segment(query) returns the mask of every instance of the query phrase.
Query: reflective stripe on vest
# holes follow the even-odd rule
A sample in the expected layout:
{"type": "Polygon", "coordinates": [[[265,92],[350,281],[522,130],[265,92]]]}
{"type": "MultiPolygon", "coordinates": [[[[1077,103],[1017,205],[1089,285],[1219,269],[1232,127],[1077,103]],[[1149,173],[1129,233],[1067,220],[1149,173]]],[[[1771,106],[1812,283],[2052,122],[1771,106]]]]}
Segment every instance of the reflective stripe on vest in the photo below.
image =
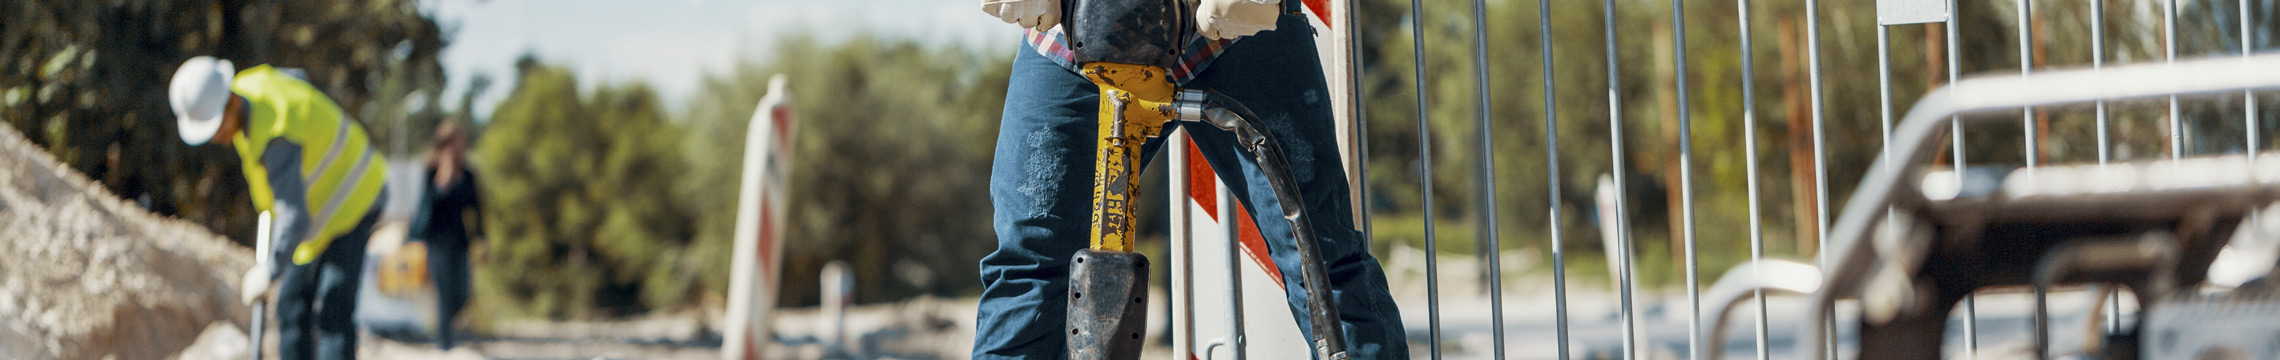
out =
{"type": "MultiPolygon", "coordinates": [[[[314,219],[319,219],[328,227],[337,220],[360,221],[362,217],[335,219],[334,215],[338,212],[343,204],[349,202],[358,186],[335,185],[333,191],[321,203],[323,207],[316,212],[314,219]]],[[[329,244],[334,237],[326,236],[304,240],[295,250],[294,261],[298,264],[306,264],[315,259],[329,244]]],[[[317,174],[323,174],[325,170],[329,170],[344,146],[349,140],[348,125],[344,123],[333,140],[333,145],[319,165],[317,174]]],[[[376,155],[365,151],[348,171],[343,179],[363,179],[376,155]]],[[[316,184],[317,177],[309,176],[304,184],[316,184]]]]}
{"type": "Polygon", "coordinates": [[[280,194],[273,194],[268,180],[274,176],[296,176],[303,184],[301,198],[310,229],[299,238],[293,253],[294,264],[311,263],[335,238],[351,231],[375,208],[385,179],[384,156],[372,151],[370,140],[332,100],[310,84],[268,66],[258,66],[239,72],[232,91],[247,99],[250,110],[242,131],[234,141],[243,162],[257,207],[267,209],[280,194]],[[297,169],[267,169],[261,159],[273,139],[293,143],[301,153],[297,169]]]}

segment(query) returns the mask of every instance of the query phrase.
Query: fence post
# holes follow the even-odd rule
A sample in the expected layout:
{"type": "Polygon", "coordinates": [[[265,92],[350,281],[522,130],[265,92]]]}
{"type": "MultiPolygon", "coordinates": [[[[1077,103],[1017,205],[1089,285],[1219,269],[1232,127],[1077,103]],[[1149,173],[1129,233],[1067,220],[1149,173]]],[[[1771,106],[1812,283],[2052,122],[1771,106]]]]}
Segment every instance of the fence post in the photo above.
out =
{"type": "Polygon", "coordinates": [[[1561,213],[1561,180],[1559,160],[1555,78],[1552,34],[1549,0],[1538,0],[1541,53],[1544,116],[1543,120],[1546,152],[1549,226],[1552,259],[1555,303],[1555,326],[1558,360],[1569,360],[1570,356],[1565,278],[1565,270],[1561,213]]]}

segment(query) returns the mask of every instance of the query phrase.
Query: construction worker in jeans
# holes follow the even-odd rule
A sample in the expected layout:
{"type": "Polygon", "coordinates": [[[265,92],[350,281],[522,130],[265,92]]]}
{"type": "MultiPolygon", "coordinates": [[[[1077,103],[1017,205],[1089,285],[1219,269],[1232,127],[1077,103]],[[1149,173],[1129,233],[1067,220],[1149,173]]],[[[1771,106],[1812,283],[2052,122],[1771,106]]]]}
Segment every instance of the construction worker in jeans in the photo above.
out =
{"type": "MultiPolygon", "coordinates": [[[[1062,0],[983,0],[984,11],[1029,29],[1014,62],[995,152],[990,188],[998,249],[979,262],[984,291],[980,302],[972,356],[976,359],[1057,359],[1065,356],[1067,290],[1071,256],[1087,245],[1099,105],[1097,87],[1076,72],[1064,33],[1057,28],[1062,0]]],[[[1308,214],[1352,214],[1346,181],[1340,165],[1326,82],[1307,21],[1299,14],[1296,0],[1201,0],[1197,10],[1198,36],[1189,41],[1181,66],[1168,75],[1182,88],[1213,90],[1234,98],[1254,111],[1284,149],[1308,214]]],[[[1406,336],[1382,270],[1349,216],[1310,216],[1334,290],[1352,359],[1395,359],[1408,357],[1406,336]]],[[[1232,134],[1209,126],[1186,126],[1205,158],[1225,181],[1240,187],[1234,196],[1250,210],[1286,285],[1302,281],[1291,230],[1272,191],[1252,159],[1244,156],[1232,134]]],[[[1308,296],[1302,287],[1290,286],[1285,292],[1299,330],[1310,329],[1303,307],[1308,296]]],[[[1149,159],[1164,146],[1154,138],[1143,147],[1142,159],[1149,159]]]]}
{"type": "Polygon", "coordinates": [[[366,133],[317,87],[266,64],[237,72],[229,61],[200,56],[186,61],[173,76],[168,96],[182,140],[194,146],[211,142],[236,148],[255,207],[273,213],[272,245],[271,261],[247,272],[240,298],[250,304],[274,296],[274,307],[280,326],[280,353],[284,359],[354,359],[356,352],[356,327],[353,323],[365,247],[384,197],[385,160],[371,145],[366,133]]]}

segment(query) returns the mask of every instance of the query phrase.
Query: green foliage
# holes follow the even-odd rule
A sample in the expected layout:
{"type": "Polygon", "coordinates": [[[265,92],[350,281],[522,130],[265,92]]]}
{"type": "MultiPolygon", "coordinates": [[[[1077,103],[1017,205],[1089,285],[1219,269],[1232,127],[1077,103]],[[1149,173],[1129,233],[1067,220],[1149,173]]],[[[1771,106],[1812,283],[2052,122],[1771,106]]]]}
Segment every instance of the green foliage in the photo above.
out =
{"type": "Polygon", "coordinates": [[[211,55],[232,60],[242,68],[262,64],[305,69],[315,83],[384,142],[392,135],[373,126],[401,124],[405,119],[439,118],[432,106],[405,108],[401,100],[439,92],[444,81],[436,57],[445,44],[437,24],[406,0],[295,1],[193,0],[171,1],[135,0],[131,1],[16,1],[0,7],[0,121],[24,133],[59,159],[129,199],[142,201],[153,211],[185,218],[241,240],[253,237],[254,215],[234,153],[225,146],[188,147],[179,141],[165,97],[166,83],[179,63],[193,56],[211,55]]]}
{"type": "Polygon", "coordinates": [[[791,307],[818,301],[816,277],[825,261],[845,260],[856,270],[857,302],[894,300],[922,294],[953,295],[978,292],[976,260],[994,249],[986,181],[1011,60],[1006,51],[982,52],[951,46],[921,44],[912,40],[857,36],[833,44],[800,34],[780,40],[774,58],[746,64],[707,82],[692,105],[688,124],[696,129],[690,147],[693,161],[701,164],[684,184],[684,194],[701,213],[698,234],[696,261],[706,271],[705,289],[725,295],[729,240],[744,130],[771,74],[789,74],[789,90],[800,123],[790,172],[782,302],[791,307]]]}
{"type": "Polygon", "coordinates": [[[472,156],[484,176],[491,245],[489,260],[478,266],[478,311],[555,318],[584,318],[721,303],[727,291],[730,248],[746,126],[771,74],[791,74],[789,87],[799,123],[791,173],[782,301],[789,305],[816,303],[820,266],[831,260],[847,260],[857,271],[857,301],[895,300],[921,294],[954,295],[977,291],[975,260],[994,249],[988,216],[987,172],[1010,59],[956,48],[860,36],[831,44],[796,35],[782,40],[776,54],[801,54],[746,64],[706,81],[681,120],[671,120],[641,84],[605,86],[582,94],[576,78],[563,68],[526,62],[512,95],[498,106],[472,156]]]}
{"type": "Polygon", "coordinates": [[[524,62],[516,90],[500,105],[488,125],[487,136],[470,153],[483,175],[492,248],[490,260],[478,267],[479,297],[516,315],[579,318],[682,306],[693,289],[687,281],[655,281],[694,277],[699,269],[680,266],[693,232],[693,216],[674,194],[676,182],[688,171],[679,146],[683,132],[665,119],[655,95],[643,85],[604,86],[582,96],[576,79],[566,69],[524,62]]]}

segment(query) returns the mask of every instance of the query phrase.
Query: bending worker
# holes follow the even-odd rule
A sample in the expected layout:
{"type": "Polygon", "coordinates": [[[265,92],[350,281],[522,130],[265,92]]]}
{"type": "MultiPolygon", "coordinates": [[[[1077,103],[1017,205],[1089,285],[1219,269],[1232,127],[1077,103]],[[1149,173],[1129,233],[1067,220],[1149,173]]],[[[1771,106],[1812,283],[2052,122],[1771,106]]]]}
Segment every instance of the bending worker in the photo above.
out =
{"type": "Polygon", "coordinates": [[[236,148],[255,207],[273,213],[273,243],[270,264],[250,270],[242,284],[242,300],[251,303],[275,295],[274,308],[280,324],[280,353],[284,359],[354,359],[356,352],[356,328],[353,322],[365,248],[384,196],[385,160],[371,146],[365,132],[321,91],[300,79],[264,64],[237,73],[229,61],[202,56],[187,60],[173,76],[168,97],[183,141],[194,146],[211,142],[236,148]]]}
{"type": "MultiPolygon", "coordinates": [[[[979,307],[973,358],[979,359],[1055,359],[1064,357],[1067,292],[1071,256],[1088,245],[1100,91],[1076,70],[1064,30],[1057,28],[1063,0],[983,0],[984,11],[1029,29],[1014,61],[996,147],[990,187],[998,249],[979,262],[984,291],[979,307]]],[[[1296,0],[1201,0],[1196,12],[1199,34],[1187,40],[1182,64],[1168,75],[1181,88],[1218,91],[1253,109],[1284,150],[1308,214],[1351,214],[1352,210],[1337,148],[1326,80],[1309,29],[1296,0]]],[[[1349,216],[1335,215],[1310,217],[1335,294],[1338,305],[1349,353],[1352,359],[1392,359],[1408,357],[1405,333],[1382,271],[1349,216]]],[[[1209,126],[1186,126],[1205,158],[1229,184],[1241,184],[1234,197],[1251,210],[1285,284],[1302,284],[1292,231],[1259,168],[1238,146],[1234,134],[1209,126]]],[[[1285,293],[1300,329],[1308,329],[1303,287],[1290,286],[1285,293]]],[[[1160,137],[1149,140],[1138,159],[1150,159],[1163,145],[1160,137]]]]}

